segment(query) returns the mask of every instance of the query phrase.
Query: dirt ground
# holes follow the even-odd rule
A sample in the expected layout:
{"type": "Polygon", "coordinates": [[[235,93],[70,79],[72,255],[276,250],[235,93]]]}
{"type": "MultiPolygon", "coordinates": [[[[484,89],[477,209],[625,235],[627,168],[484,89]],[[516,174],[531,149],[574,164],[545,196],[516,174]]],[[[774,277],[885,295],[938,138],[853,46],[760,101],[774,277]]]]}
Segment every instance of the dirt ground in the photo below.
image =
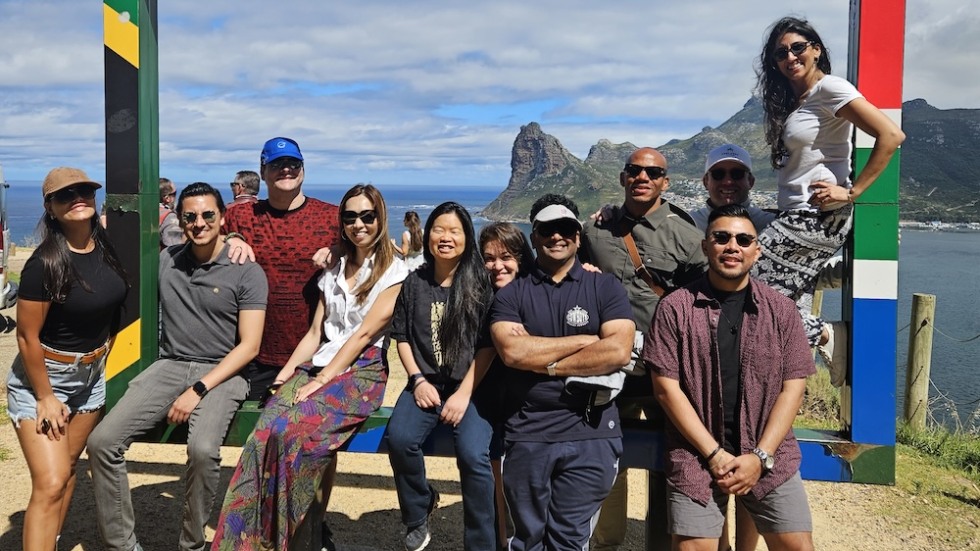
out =
{"type": "MultiPolygon", "coordinates": [[[[402,527],[388,458],[381,455],[342,453],[339,458],[337,481],[327,515],[339,547],[342,551],[402,550],[402,527]]],[[[882,503],[895,498],[893,487],[806,482],[814,524],[813,538],[817,549],[828,551],[848,551],[856,549],[901,549],[908,551],[937,549],[928,536],[876,513],[882,503]]],[[[181,476],[186,457],[182,446],[154,444],[135,444],[127,455],[139,540],[147,551],[174,550],[179,528],[183,490],[181,476]]],[[[0,463],[0,551],[20,550],[24,512],[30,496],[31,481],[11,423],[0,424],[0,446],[8,451],[8,459],[0,463]]],[[[443,498],[431,521],[433,537],[428,549],[435,551],[462,550],[462,508],[457,471],[453,459],[433,458],[427,460],[428,475],[443,498]]],[[[102,549],[94,516],[95,503],[85,455],[79,464],[79,481],[59,550],[93,551],[102,549]]],[[[642,550],[647,498],[645,470],[631,470],[627,539],[621,550],[642,550]]],[[[0,325],[0,373],[3,381],[17,351],[11,318],[0,325]]],[[[394,367],[391,374],[385,404],[391,406],[405,383],[404,371],[394,367]]],[[[238,459],[238,448],[222,449],[223,488],[238,459]]],[[[31,251],[19,250],[11,260],[11,271],[18,274],[31,251]]],[[[8,318],[15,317],[13,309],[0,313],[8,318]]],[[[761,541],[758,549],[767,549],[761,541]]],[[[6,401],[5,390],[0,401],[6,401]]],[[[217,512],[212,516],[212,528],[217,512]]]]}

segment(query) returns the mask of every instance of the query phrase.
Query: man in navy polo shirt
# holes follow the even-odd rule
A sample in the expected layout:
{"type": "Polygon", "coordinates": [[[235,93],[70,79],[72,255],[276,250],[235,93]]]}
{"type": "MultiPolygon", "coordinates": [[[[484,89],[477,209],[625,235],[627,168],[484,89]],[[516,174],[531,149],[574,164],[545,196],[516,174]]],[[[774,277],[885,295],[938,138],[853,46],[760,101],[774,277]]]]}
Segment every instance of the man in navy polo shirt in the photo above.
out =
{"type": "Polygon", "coordinates": [[[595,393],[566,387],[566,377],[608,375],[629,363],[635,327],[628,298],[620,282],[612,275],[586,272],[576,258],[582,226],[570,208],[575,204],[562,197],[549,197],[535,203],[530,212],[533,226],[531,240],[537,254],[535,268],[498,292],[491,313],[491,335],[505,366],[507,420],[505,424],[504,491],[516,529],[510,549],[587,549],[594,519],[615,478],[623,448],[618,410],[612,402],[596,404],[595,393]]]}

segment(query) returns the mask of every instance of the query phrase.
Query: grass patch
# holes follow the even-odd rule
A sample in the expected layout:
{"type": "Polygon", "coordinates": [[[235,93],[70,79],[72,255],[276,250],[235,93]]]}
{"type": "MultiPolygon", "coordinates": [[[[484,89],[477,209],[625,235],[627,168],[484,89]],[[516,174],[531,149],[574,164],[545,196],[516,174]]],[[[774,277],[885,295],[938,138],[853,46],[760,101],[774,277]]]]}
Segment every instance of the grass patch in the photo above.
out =
{"type": "Polygon", "coordinates": [[[964,432],[951,432],[945,429],[937,427],[930,427],[924,430],[914,430],[905,423],[900,421],[897,432],[897,441],[921,454],[930,458],[935,465],[946,468],[959,470],[976,485],[980,485],[980,437],[964,432]]]}
{"type": "MultiPolygon", "coordinates": [[[[898,524],[911,527],[918,532],[928,534],[934,549],[977,549],[980,544],[980,487],[976,471],[971,475],[964,470],[943,465],[945,453],[935,455],[905,444],[899,444],[897,448],[896,499],[880,504],[879,514],[894,518],[898,524]]],[[[974,439],[974,445],[980,446],[980,440],[974,439]]]]}
{"type": "Polygon", "coordinates": [[[840,415],[840,390],[831,385],[829,371],[825,369],[818,368],[816,373],[808,378],[806,382],[806,388],[802,407],[794,423],[794,427],[803,428],[829,430],[841,430],[840,415]]]}
{"type": "Polygon", "coordinates": [[[14,282],[18,284],[19,286],[21,276],[19,272],[17,273],[10,272],[8,275],[9,280],[14,282]]]}

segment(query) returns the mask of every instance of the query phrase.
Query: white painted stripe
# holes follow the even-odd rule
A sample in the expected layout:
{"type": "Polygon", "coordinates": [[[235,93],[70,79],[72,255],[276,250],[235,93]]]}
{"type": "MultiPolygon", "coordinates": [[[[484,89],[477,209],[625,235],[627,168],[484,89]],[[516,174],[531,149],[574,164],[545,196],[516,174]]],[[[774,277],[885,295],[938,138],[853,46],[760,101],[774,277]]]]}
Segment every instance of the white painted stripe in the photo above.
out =
{"type": "Polygon", "coordinates": [[[897,300],[898,280],[898,262],[890,260],[867,260],[855,259],[853,263],[853,299],[886,299],[897,300]]]}
{"type": "MultiPolygon", "coordinates": [[[[855,145],[858,148],[864,148],[868,149],[873,148],[876,139],[857,128],[856,134],[855,145]]],[[[902,119],[901,109],[882,109],[881,111],[898,126],[901,127],[901,117],[902,119]]]]}

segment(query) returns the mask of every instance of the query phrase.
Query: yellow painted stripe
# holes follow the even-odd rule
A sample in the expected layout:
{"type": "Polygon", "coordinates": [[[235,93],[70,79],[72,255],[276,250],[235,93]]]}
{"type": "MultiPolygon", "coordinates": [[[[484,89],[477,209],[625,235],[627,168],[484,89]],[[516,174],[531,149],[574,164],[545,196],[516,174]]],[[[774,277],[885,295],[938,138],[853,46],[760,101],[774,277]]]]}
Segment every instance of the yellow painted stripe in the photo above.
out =
{"type": "Polygon", "coordinates": [[[127,18],[123,21],[119,13],[107,5],[103,3],[104,23],[104,44],[138,69],[139,65],[139,28],[127,18]]]}
{"type": "Polygon", "coordinates": [[[112,348],[107,360],[106,369],[106,378],[110,379],[129,367],[137,363],[140,357],[140,320],[138,319],[118,333],[113,344],[112,348]]]}

